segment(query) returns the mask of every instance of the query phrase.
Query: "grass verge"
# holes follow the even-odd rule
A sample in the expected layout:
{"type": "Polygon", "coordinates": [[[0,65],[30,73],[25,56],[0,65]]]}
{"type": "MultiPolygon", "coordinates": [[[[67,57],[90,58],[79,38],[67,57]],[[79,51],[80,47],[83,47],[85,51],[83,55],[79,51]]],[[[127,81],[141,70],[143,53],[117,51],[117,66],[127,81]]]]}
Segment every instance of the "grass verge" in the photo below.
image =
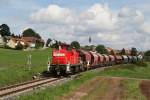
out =
{"type": "Polygon", "coordinates": [[[32,79],[32,76],[35,74],[43,71],[46,70],[47,62],[49,56],[50,58],[51,54],[51,49],[40,50],[28,51],[22,51],[14,50],[4,49],[0,48],[0,87],[8,85],[13,84],[20,82],[26,81],[32,79]],[[32,61],[31,70],[28,70],[27,63],[27,57],[30,53],[32,56],[32,61]]]}
{"type": "MultiPolygon", "coordinates": [[[[125,77],[142,78],[149,79],[150,77],[150,72],[149,74],[150,67],[150,63],[147,63],[147,67],[145,66],[144,66],[133,64],[122,65],[106,69],[106,70],[100,72],[96,71],[97,72],[91,71],[83,73],[78,79],[77,79],[70,81],[59,86],[54,87],[50,87],[44,90],[37,90],[23,95],[17,98],[17,99],[24,100],[55,100],[59,99],[60,96],[63,96],[69,93],[79,87],[83,84],[87,82],[93,78],[97,76],[112,76],[125,77]]],[[[125,94],[123,96],[124,99],[129,98],[131,98],[131,100],[134,98],[142,98],[140,99],[144,100],[144,96],[143,98],[139,92],[138,83],[137,81],[126,80],[128,81],[124,81],[123,83],[126,89],[123,90],[125,90],[125,94]],[[139,94],[140,96],[140,97],[138,96],[139,94]]],[[[103,88],[105,89],[107,88],[101,87],[103,90],[103,88]]]]}
{"type": "Polygon", "coordinates": [[[122,81],[123,87],[123,91],[122,100],[146,100],[146,97],[142,96],[144,95],[142,94],[140,89],[139,86],[140,81],[139,80],[129,79],[128,80],[124,80],[122,81]]]}
{"type": "Polygon", "coordinates": [[[104,70],[105,71],[99,72],[100,77],[101,76],[112,76],[116,77],[114,76],[119,77],[124,77],[137,78],[146,79],[150,79],[150,72],[149,74],[150,67],[150,63],[146,62],[148,63],[140,64],[129,64],[119,65],[116,67],[109,68],[104,70]]]}
{"type": "Polygon", "coordinates": [[[55,100],[59,98],[59,97],[64,95],[69,92],[72,91],[84,83],[91,79],[97,75],[97,73],[91,72],[85,72],[84,74],[80,74],[82,75],[78,78],[68,82],[59,86],[54,87],[50,87],[44,90],[39,91],[41,90],[34,91],[28,94],[23,95],[17,99],[24,100],[55,100]]]}

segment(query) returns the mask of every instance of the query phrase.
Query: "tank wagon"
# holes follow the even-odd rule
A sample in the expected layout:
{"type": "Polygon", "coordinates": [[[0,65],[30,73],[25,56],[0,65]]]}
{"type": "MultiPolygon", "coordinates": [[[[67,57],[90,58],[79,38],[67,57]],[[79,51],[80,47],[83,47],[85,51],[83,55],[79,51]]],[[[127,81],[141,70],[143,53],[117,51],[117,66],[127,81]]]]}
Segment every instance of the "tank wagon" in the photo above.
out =
{"type": "Polygon", "coordinates": [[[122,55],[123,63],[127,64],[129,60],[128,57],[129,56],[124,55],[122,55]]]}
{"type": "Polygon", "coordinates": [[[122,57],[120,55],[116,55],[115,58],[115,63],[117,64],[121,64],[123,61],[122,57]]]}
{"type": "Polygon", "coordinates": [[[133,61],[132,56],[128,56],[130,55],[126,56],[128,57],[128,63],[132,63],[133,61]]]}
{"type": "Polygon", "coordinates": [[[100,55],[102,54],[97,53],[98,57],[98,65],[100,66],[104,66],[104,56],[100,55]]]}
{"type": "Polygon", "coordinates": [[[102,55],[104,58],[104,66],[108,66],[109,64],[109,56],[104,54],[102,55]]]}
{"type": "Polygon", "coordinates": [[[109,65],[111,65],[111,66],[115,64],[115,57],[113,55],[109,55],[109,65]]]}
{"type": "Polygon", "coordinates": [[[132,56],[132,60],[133,58],[132,62],[134,63],[138,61],[138,60],[137,56],[132,56]]]}
{"type": "Polygon", "coordinates": [[[85,71],[91,69],[103,66],[107,66],[117,64],[121,64],[132,63],[142,59],[142,57],[133,56],[119,55],[112,55],[100,54],[95,52],[83,50],[68,49],[68,46],[64,45],[66,46],[62,46],[58,48],[60,49],[53,49],[52,52],[52,58],[50,62],[48,64],[48,71],[51,73],[58,75],[73,74],[81,71],[85,71]]]}

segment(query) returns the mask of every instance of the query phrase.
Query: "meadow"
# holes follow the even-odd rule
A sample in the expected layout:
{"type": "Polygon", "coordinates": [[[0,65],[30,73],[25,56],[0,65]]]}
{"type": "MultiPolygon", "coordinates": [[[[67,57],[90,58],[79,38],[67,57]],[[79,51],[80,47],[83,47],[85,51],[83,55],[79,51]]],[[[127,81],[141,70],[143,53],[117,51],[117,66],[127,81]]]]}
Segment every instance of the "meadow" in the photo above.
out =
{"type": "MultiPolygon", "coordinates": [[[[111,78],[110,80],[106,79],[102,79],[102,82],[98,83],[99,84],[94,86],[94,83],[91,84],[93,85],[85,85],[93,79],[97,77],[105,77],[105,76],[109,77],[113,77],[130,78],[137,78],[135,79],[128,79],[120,81],[119,86],[121,86],[123,92],[122,92],[121,96],[121,100],[146,100],[146,99],[141,92],[140,89],[139,85],[141,81],[139,80],[142,79],[150,79],[150,72],[149,74],[150,67],[150,63],[146,63],[142,64],[138,63],[136,64],[132,64],[116,65],[110,68],[106,69],[102,71],[90,71],[80,74],[82,75],[78,78],[63,84],[59,86],[51,87],[48,88],[44,90],[36,90],[25,94],[17,98],[20,100],[42,100],[40,99],[47,100],[63,100],[67,99],[63,97],[70,97],[68,98],[75,96],[71,94],[76,93],[76,91],[81,89],[82,90],[78,93],[82,93],[84,89],[88,89],[90,87],[94,87],[92,90],[87,93],[88,95],[82,97],[81,100],[89,100],[89,98],[93,100],[97,100],[94,98],[100,97],[105,95],[103,94],[108,94],[106,93],[112,90],[108,87],[112,87],[109,85],[114,85],[112,84],[111,83],[111,78]],[[85,87],[83,90],[82,87],[85,87]]],[[[96,99],[98,100],[101,98],[96,99]]],[[[99,82],[98,80],[97,82],[99,82]]]]}
{"type": "MultiPolygon", "coordinates": [[[[17,99],[24,100],[40,100],[44,99],[45,100],[59,100],[63,98],[65,96],[69,95],[74,92],[79,88],[79,90],[82,86],[86,86],[86,88],[87,88],[86,84],[96,77],[102,76],[103,77],[124,77],[142,79],[150,79],[150,74],[149,72],[150,68],[150,64],[149,62],[145,62],[143,63],[129,64],[115,65],[102,71],[90,71],[82,73],[81,76],[76,79],[73,80],[63,84],[59,86],[51,87],[48,88],[44,90],[37,89],[37,90],[26,93],[18,97],[17,99]]],[[[0,49],[0,87],[6,86],[12,84],[18,83],[30,80],[32,80],[32,76],[38,73],[42,72],[47,69],[47,64],[48,58],[52,57],[51,56],[51,49],[40,50],[28,51],[23,51],[4,49],[0,49]],[[27,64],[27,58],[30,54],[32,55],[31,59],[32,65],[31,63],[31,68],[29,71],[29,68],[27,64]]],[[[123,99],[124,99],[128,98],[132,100],[140,98],[143,100],[145,100],[145,97],[141,94],[139,86],[139,80],[135,80],[129,79],[130,80],[125,80],[121,81],[121,83],[124,89],[123,95],[123,99]]],[[[79,99],[88,100],[88,98],[93,98],[97,97],[97,93],[102,95],[98,95],[103,97],[103,93],[110,91],[108,87],[110,82],[107,78],[106,80],[105,80],[101,83],[101,87],[95,85],[96,88],[92,88],[94,89],[88,92],[92,95],[85,96],[79,99]]]]}
{"type": "Polygon", "coordinates": [[[38,74],[36,73],[44,72],[42,71],[47,70],[47,62],[49,57],[50,59],[51,55],[51,49],[40,50],[26,51],[12,50],[8,49],[4,49],[0,48],[0,87],[4,86],[21,82],[31,80],[33,75],[38,74]],[[29,65],[27,65],[28,57],[30,54],[31,56],[31,66],[30,64],[31,69],[29,71],[29,65]]]}

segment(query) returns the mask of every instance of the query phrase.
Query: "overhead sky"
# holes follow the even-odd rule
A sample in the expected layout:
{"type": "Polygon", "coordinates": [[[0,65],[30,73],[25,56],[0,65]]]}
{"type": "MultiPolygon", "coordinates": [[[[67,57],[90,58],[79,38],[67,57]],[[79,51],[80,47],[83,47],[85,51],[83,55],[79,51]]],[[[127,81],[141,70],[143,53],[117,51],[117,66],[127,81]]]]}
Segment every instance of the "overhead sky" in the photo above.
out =
{"type": "Polygon", "coordinates": [[[92,44],[103,44],[109,47],[116,48],[116,49],[127,48],[135,47],[140,50],[146,50],[150,49],[150,0],[0,0],[0,24],[5,23],[10,27],[11,32],[17,34],[21,34],[23,30],[27,29],[29,27],[33,29],[38,33],[45,39],[50,38],[62,41],[69,43],[74,40],[79,41],[83,45],[88,45],[88,38],[91,37],[92,39],[92,44]]]}

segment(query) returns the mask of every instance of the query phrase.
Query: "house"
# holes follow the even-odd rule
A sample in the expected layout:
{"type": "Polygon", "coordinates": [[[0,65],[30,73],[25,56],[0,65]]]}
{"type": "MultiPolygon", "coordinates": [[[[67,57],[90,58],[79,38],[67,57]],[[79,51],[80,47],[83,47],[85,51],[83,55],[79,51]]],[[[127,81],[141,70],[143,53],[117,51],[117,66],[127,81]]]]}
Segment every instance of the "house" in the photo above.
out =
{"type": "Polygon", "coordinates": [[[25,43],[20,40],[22,39],[18,38],[12,38],[5,44],[9,47],[15,49],[16,47],[19,43],[24,46],[25,46],[25,43]]]}
{"type": "Polygon", "coordinates": [[[11,48],[15,49],[18,44],[20,44],[24,47],[29,47],[34,48],[36,45],[36,43],[43,43],[44,45],[44,40],[36,38],[37,37],[22,37],[20,38],[16,37],[12,37],[7,43],[6,45],[11,48]]]}
{"type": "Polygon", "coordinates": [[[106,48],[108,54],[113,55],[115,55],[115,53],[113,49],[109,47],[106,48]]]}
{"type": "Polygon", "coordinates": [[[21,37],[21,41],[25,43],[26,44],[28,44],[28,46],[34,48],[36,45],[36,43],[42,43],[44,46],[44,40],[34,37],[21,37]]]}
{"type": "Polygon", "coordinates": [[[1,33],[0,35],[0,46],[4,46],[5,42],[4,41],[4,37],[1,36],[1,33]]]}

